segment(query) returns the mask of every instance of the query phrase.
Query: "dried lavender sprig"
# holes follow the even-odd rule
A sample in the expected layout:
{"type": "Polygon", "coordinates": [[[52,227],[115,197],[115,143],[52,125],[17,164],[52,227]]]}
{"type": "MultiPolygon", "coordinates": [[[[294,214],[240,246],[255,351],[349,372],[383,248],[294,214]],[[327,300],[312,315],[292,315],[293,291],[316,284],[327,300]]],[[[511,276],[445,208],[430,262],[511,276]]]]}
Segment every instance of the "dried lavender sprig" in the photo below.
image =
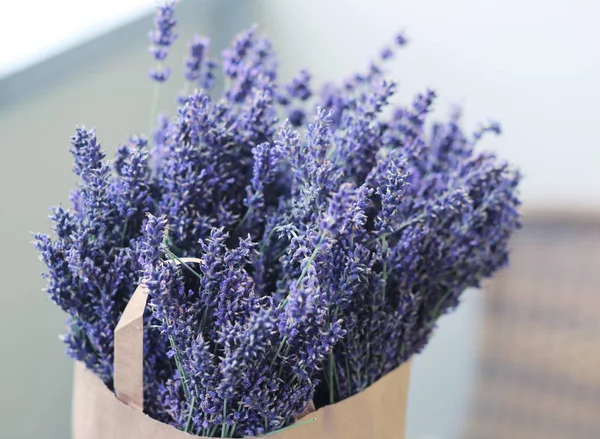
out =
{"type": "Polygon", "coordinates": [[[158,6],[154,20],[154,28],[149,34],[151,45],[149,49],[150,52],[158,63],[158,67],[154,68],[149,71],[150,78],[157,82],[164,82],[170,77],[170,68],[164,67],[163,62],[167,58],[169,48],[177,38],[177,34],[173,31],[177,22],[174,16],[174,11],[177,0],[168,0],[165,4],[158,6]]]}

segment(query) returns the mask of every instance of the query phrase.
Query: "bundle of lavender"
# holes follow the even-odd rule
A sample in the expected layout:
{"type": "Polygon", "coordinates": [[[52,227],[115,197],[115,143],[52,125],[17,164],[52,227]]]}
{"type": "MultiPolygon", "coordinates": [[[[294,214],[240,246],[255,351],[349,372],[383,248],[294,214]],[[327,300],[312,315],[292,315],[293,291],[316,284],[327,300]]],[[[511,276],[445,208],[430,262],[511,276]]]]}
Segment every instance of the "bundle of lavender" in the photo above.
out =
{"type": "MultiPolygon", "coordinates": [[[[179,97],[180,105],[175,118],[161,117],[150,145],[144,137],[133,136],[108,163],[93,130],[78,128],[72,142],[75,172],[82,180],[71,196],[71,208],[56,207],[52,214],[55,237],[37,233],[34,243],[47,267],[48,295],[70,316],[68,333],[63,337],[69,354],[98,375],[110,388],[113,378],[113,331],[137,284],[146,283],[150,296],[144,339],[145,411],[154,418],[191,433],[213,437],[239,437],[264,434],[290,425],[312,400],[317,408],[355,395],[423,349],[441,315],[457,307],[461,293],[507,264],[507,240],[519,225],[517,189],[520,174],[491,154],[474,150],[485,131],[500,132],[497,124],[486,125],[468,138],[459,127],[457,118],[431,123],[427,120],[435,95],[429,90],[405,108],[389,104],[396,84],[384,78],[383,63],[394,51],[386,48],[366,73],[352,76],[341,85],[327,84],[316,97],[307,70],[280,86],[272,46],[252,28],[238,36],[221,57],[226,86],[221,98],[210,97],[217,64],[209,56],[209,41],[198,37],[190,45],[185,76],[194,92],[179,97]],[[173,264],[182,256],[200,257],[201,263],[173,264]]],[[[151,50],[159,66],[150,76],[159,83],[170,78],[164,63],[175,37],[174,3],[158,8],[151,50]]],[[[406,44],[401,35],[396,38],[397,47],[406,44]]]]}

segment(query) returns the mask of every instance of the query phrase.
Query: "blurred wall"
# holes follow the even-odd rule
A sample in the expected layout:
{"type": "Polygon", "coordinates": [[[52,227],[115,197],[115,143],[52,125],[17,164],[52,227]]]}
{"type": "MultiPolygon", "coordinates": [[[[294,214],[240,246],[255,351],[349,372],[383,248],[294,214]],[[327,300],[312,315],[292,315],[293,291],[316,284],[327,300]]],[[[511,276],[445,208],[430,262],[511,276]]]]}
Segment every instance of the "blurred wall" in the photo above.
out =
{"type": "Polygon", "coordinates": [[[309,65],[320,78],[343,77],[349,70],[360,68],[400,29],[404,29],[411,42],[392,64],[392,77],[399,79],[399,97],[405,101],[429,86],[440,94],[437,107],[444,117],[452,104],[464,104],[465,126],[474,128],[477,122],[493,118],[502,122],[504,133],[499,139],[488,139],[485,144],[521,166],[526,177],[522,185],[524,198],[529,203],[574,204],[600,203],[600,112],[597,105],[600,98],[600,53],[596,45],[600,38],[600,28],[597,24],[600,6],[595,0],[371,0],[304,1],[270,0],[264,3],[265,21],[273,25],[272,33],[284,58],[281,63],[288,68],[309,65]]]}
{"type": "MultiPolygon", "coordinates": [[[[600,8],[592,0],[552,1],[429,0],[411,1],[310,0],[214,1],[188,0],[181,3],[178,11],[180,40],[170,58],[176,67],[193,29],[212,36],[219,51],[236,31],[255,21],[273,38],[286,78],[299,68],[309,65],[317,79],[341,79],[347,72],[362,68],[399,29],[404,29],[412,42],[389,67],[400,83],[399,99],[406,101],[426,87],[434,87],[440,94],[438,109],[445,116],[453,103],[465,104],[465,124],[474,128],[477,121],[491,117],[502,121],[506,134],[485,144],[519,164],[526,175],[522,192],[527,203],[578,204],[598,203],[600,193],[598,111],[600,60],[595,42],[600,40],[600,28],[593,25],[600,8]]],[[[40,291],[44,284],[38,274],[42,268],[32,247],[30,231],[48,231],[47,206],[67,201],[68,190],[75,182],[70,170],[69,137],[78,123],[95,127],[109,154],[132,132],[147,132],[152,85],[144,76],[152,61],[146,51],[150,17],[0,82],[0,217],[2,292],[0,296],[0,438],[68,438],[69,424],[71,365],[57,336],[63,329],[64,316],[40,291]]],[[[414,360],[408,424],[409,438],[455,438],[460,430],[470,387],[480,304],[479,292],[472,291],[456,314],[442,318],[439,330],[425,352],[414,360]]],[[[179,85],[171,80],[162,98],[173,96],[179,85]]],[[[163,98],[160,106],[167,109],[173,103],[163,98]]]]}

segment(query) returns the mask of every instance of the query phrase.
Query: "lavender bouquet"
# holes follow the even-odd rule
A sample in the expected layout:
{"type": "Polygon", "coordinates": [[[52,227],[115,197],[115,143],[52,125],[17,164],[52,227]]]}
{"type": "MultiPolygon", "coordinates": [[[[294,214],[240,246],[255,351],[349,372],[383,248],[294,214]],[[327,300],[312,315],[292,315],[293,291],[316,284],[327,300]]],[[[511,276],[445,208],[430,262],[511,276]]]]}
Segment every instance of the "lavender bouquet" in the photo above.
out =
{"type": "MultiPolygon", "coordinates": [[[[442,123],[427,120],[435,95],[431,90],[417,96],[409,107],[391,105],[396,83],[385,78],[384,63],[395,51],[386,48],[366,72],[351,76],[341,85],[327,84],[315,95],[309,71],[301,70],[289,83],[279,84],[272,45],[252,28],[239,35],[220,58],[226,85],[219,99],[212,88],[218,64],[209,57],[209,40],[197,37],[191,42],[184,76],[193,92],[180,95],[177,116],[160,118],[151,140],[136,135],[118,149],[116,158],[108,163],[94,131],[78,128],[70,143],[80,184],[71,195],[71,208],[55,207],[51,217],[56,235],[35,234],[35,245],[47,267],[47,294],[70,316],[64,341],[69,356],[84,363],[111,388],[113,376],[113,331],[137,284],[147,284],[151,301],[145,316],[144,354],[145,410],[150,416],[190,433],[212,437],[239,437],[264,434],[289,426],[311,401],[318,408],[358,393],[423,349],[441,315],[457,307],[461,293],[507,264],[507,240],[519,225],[517,189],[520,174],[492,154],[474,150],[485,131],[500,133],[497,124],[488,124],[469,137],[459,127],[457,115],[442,123]],[[184,256],[197,256],[202,263],[172,264],[184,256]]],[[[159,8],[150,37],[157,66],[149,74],[159,85],[171,76],[164,62],[176,38],[173,2],[159,8]]],[[[396,47],[407,41],[399,34],[396,47]]]]}

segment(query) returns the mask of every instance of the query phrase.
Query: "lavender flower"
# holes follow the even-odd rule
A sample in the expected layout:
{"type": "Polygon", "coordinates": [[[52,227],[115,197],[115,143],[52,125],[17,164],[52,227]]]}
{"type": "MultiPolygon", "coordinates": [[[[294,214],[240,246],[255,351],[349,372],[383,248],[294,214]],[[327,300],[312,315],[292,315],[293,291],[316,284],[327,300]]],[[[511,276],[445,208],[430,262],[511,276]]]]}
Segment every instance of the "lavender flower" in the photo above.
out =
{"type": "MultiPolygon", "coordinates": [[[[227,84],[221,99],[214,99],[205,91],[213,85],[215,63],[208,58],[209,40],[194,36],[186,62],[185,79],[203,89],[182,97],[175,118],[160,117],[150,149],[144,137],[132,136],[119,150],[111,167],[93,131],[78,127],[71,148],[80,183],[71,196],[71,208],[54,207],[51,217],[55,237],[36,233],[35,244],[47,269],[47,293],[69,316],[69,331],[64,337],[69,355],[83,363],[112,386],[113,331],[136,285],[146,283],[151,298],[145,315],[144,354],[145,411],[152,417],[191,433],[211,437],[237,437],[266,434],[291,424],[312,400],[318,408],[356,394],[424,349],[439,317],[457,307],[464,289],[474,287],[508,262],[508,241],[519,224],[517,189],[521,174],[491,153],[477,151],[485,132],[501,132],[498,124],[483,125],[470,137],[461,130],[458,112],[445,121],[430,121],[436,93],[429,89],[404,107],[391,104],[397,85],[385,78],[384,61],[394,55],[391,45],[363,72],[351,75],[340,84],[327,84],[318,96],[313,93],[310,71],[303,70],[287,84],[280,85],[272,45],[253,27],[237,36],[231,47],[222,53],[222,65],[227,84]],[[200,263],[180,263],[179,256],[196,256],[200,263]]],[[[158,8],[151,50],[160,67],[150,75],[162,82],[170,75],[162,63],[175,39],[174,1],[158,8]]],[[[402,47],[407,40],[399,33],[394,44],[402,47]]]]}
{"type": "Polygon", "coordinates": [[[162,63],[167,57],[169,48],[177,38],[177,34],[173,32],[176,24],[174,16],[175,0],[171,0],[165,4],[158,7],[154,20],[155,28],[149,33],[149,37],[152,44],[148,50],[159,63],[160,67],[150,70],[149,75],[152,79],[158,82],[163,82],[167,80],[170,75],[170,69],[162,67],[162,63]]]}
{"type": "Polygon", "coordinates": [[[301,70],[296,77],[294,77],[290,83],[286,87],[288,93],[291,98],[296,98],[302,101],[304,101],[310,98],[312,94],[309,83],[311,77],[310,73],[306,70],[301,70]]]}
{"type": "Polygon", "coordinates": [[[407,40],[404,34],[405,33],[398,33],[395,37],[395,41],[398,46],[403,46],[407,44],[407,40]]]}
{"type": "Polygon", "coordinates": [[[243,103],[251,90],[258,84],[261,89],[260,84],[271,83],[276,79],[276,61],[269,40],[256,36],[257,27],[253,26],[246,31],[239,34],[235,39],[232,47],[223,51],[223,70],[226,77],[230,79],[230,86],[224,94],[231,103],[243,103]]]}
{"type": "Polygon", "coordinates": [[[295,127],[301,127],[305,120],[306,114],[303,110],[299,109],[293,109],[289,112],[288,117],[288,119],[292,126],[295,127]]]}
{"type": "Polygon", "coordinates": [[[208,53],[210,45],[210,40],[196,35],[195,34],[193,40],[189,47],[189,54],[185,64],[185,70],[184,75],[187,80],[198,85],[204,89],[211,89],[214,82],[214,70],[218,64],[208,58],[208,53]]]}
{"type": "Polygon", "coordinates": [[[83,361],[108,384],[112,383],[113,331],[127,301],[133,292],[137,283],[139,266],[133,249],[146,212],[152,211],[155,204],[151,196],[153,189],[147,165],[148,150],[144,139],[133,137],[128,144],[121,147],[114,165],[114,176],[93,130],[78,128],[72,140],[72,153],[75,160],[74,171],[81,179],[81,185],[71,194],[72,210],[56,208],[51,218],[55,224],[56,239],[42,234],[35,234],[35,244],[49,270],[47,277],[49,282],[47,290],[51,298],[70,315],[70,331],[64,338],[70,355],[83,361]]]}

